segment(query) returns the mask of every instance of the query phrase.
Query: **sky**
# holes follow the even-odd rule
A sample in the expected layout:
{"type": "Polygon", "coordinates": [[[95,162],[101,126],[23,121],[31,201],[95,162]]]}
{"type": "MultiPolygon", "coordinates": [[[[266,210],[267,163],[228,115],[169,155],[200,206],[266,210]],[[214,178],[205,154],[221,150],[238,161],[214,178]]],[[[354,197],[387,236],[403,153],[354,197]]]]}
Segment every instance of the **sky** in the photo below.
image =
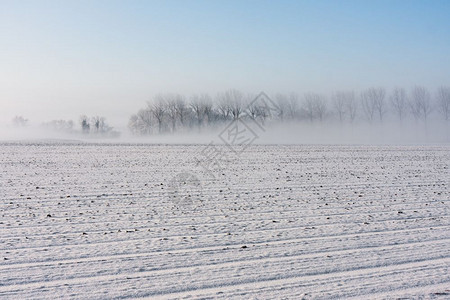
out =
{"type": "Polygon", "coordinates": [[[155,95],[161,93],[180,93],[186,95],[206,92],[212,94],[232,88],[250,93],[267,92],[317,92],[326,94],[338,90],[360,90],[374,86],[382,86],[388,89],[398,86],[409,88],[415,85],[422,85],[431,89],[450,84],[450,1],[382,1],[252,1],[248,0],[228,1],[124,1],[104,0],[50,1],[0,0],[0,123],[7,124],[15,115],[22,115],[35,124],[56,119],[71,119],[77,121],[81,114],[104,116],[116,128],[125,127],[130,116],[155,95]]]}

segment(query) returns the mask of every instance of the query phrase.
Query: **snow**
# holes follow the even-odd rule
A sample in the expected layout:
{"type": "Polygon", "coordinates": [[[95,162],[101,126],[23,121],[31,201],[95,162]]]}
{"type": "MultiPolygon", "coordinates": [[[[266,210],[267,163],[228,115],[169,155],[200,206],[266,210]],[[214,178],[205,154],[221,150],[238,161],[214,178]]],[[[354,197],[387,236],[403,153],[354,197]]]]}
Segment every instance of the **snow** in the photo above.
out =
{"type": "Polygon", "coordinates": [[[218,146],[228,156],[220,160],[220,167],[211,174],[194,162],[205,145],[85,144],[84,143],[0,143],[0,191],[1,203],[0,236],[0,298],[33,299],[69,298],[88,299],[121,298],[287,298],[291,299],[368,298],[419,298],[444,299],[450,297],[450,146],[335,146],[253,145],[238,155],[231,155],[225,146],[218,146]]]}

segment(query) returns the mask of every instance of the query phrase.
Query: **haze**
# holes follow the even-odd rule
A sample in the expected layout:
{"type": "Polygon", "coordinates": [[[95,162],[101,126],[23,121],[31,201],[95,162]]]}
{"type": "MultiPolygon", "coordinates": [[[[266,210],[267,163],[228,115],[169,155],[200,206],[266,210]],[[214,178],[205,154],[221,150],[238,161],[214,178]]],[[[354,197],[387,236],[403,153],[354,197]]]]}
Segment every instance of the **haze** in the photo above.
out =
{"type": "MultiPolygon", "coordinates": [[[[264,91],[270,94],[295,92],[301,95],[310,92],[320,93],[330,99],[336,90],[353,90],[357,94],[371,87],[384,87],[389,95],[393,88],[400,86],[408,91],[418,85],[429,90],[433,98],[438,87],[450,85],[450,18],[450,1],[198,1],[2,1],[0,3],[0,35],[2,42],[0,49],[0,121],[2,138],[10,138],[8,126],[15,116],[24,116],[32,127],[57,119],[72,120],[78,125],[80,115],[103,116],[111,126],[127,135],[130,116],[134,114],[156,95],[168,93],[182,94],[189,98],[192,94],[207,93],[213,96],[230,89],[236,89],[246,94],[264,91]]],[[[436,141],[444,140],[445,135],[439,135],[436,141]]]]}

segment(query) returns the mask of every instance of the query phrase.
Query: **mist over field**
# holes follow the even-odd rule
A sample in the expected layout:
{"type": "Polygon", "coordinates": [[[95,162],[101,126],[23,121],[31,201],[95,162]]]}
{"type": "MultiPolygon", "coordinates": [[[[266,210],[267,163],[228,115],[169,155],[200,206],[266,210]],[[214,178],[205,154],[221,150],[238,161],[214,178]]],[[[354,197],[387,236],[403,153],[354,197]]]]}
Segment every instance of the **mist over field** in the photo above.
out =
{"type": "Polygon", "coordinates": [[[0,0],[0,299],[225,299],[450,299],[450,0],[125,0],[0,0]]]}
{"type": "MultiPolygon", "coordinates": [[[[437,120],[428,122],[426,127],[413,121],[406,121],[401,124],[390,122],[375,125],[365,124],[340,124],[335,122],[326,124],[299,124],[295,123],[273,124],[264,131],[258,132],[258,136],[253,143],[258,144],[377,144],[390,144],[394,145],[407,144],[441,144],[450,143],[450,125],[446,122],[437,120]]],[[[213,142],[217,144],[225,143],[218,139],[218,135],[227,128],[224,123],[220,128],[206,128],[199,131],[195,129],[187,131],[150,136],[135,136],[128,133],[126,127],[119,137],[111,138],[85,136],[81,133],[64,133],[31,125],[25,128],[6,127],[0,130],[1,141],[69,141],[117,143],[186,144],[201,144],[213,142]]]]}
{"type": "MultiPolygon", "coordinates": [[[[180,95],[170,94],[156,96],[134,114],[128,117],[128,125],[116,128],[110,125],[107,119],[101,116],[91,117],[83,115],[77,121],[69,120],[55,120],[38,124],[18,115],[0,128],[0,139],[4,141],[51,140],[76,140],[89,142],[197,144],[217,141],[219,137],[234,130],[237,138],[237,133],[245,131],[253,136],[249,144],[417,144],[450,143],[450,88],[440,87],[434,98],[425,88],[416,87],[413,91],[412,96],[408,97],[404,89],[394,89],[391,95],[386,96],[386,90],[372,88],[356,96],[354,92],[337,92],[327,99],[324,95],[308,93],[303,96],[295,94],[286,95],[280,94],[270,97],[264,93],[247,96],[234,89],[218,95],[214,100],[207,94],[186,98],[180,95]],[[424,92],[417,95],[413,92],[424,92]]],[[[222,139],[222,143],[228,143],[222,139]]]]}

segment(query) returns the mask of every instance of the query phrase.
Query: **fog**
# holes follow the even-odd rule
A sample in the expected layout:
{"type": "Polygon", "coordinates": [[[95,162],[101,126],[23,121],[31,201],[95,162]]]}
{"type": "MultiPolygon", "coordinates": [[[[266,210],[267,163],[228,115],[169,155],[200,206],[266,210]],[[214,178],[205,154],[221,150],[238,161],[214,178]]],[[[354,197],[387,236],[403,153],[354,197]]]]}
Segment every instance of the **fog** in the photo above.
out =
{"type": "Polygon", "coordinates": [[[373,144],[448,143],[449,83],[450,31],[447,2],[419,2],[409,5],[406,11],[402,3],[349,1],[344,3],[304,1],[271,1],[262,3],[250,1],[101,1],[50,1],[3,1],[0,10],[1,41],[7,46],[0,48],[0,140],[74,140],[88,142],[205,143],[216,140],[229,123],[240,118],[244,105],[236,108],[236,104],[248,103],[255,95],[250,94],[265,91],[281,109],[274,116],[253,111],[250,116],[268,124],[251,143],[340,144],[356,143],[373,144]],[[192,108],[197,96],[203,104],[212,103],[206,118],[192,108]],[[393,97],[401,101],[405,116],[399,119],[392,104],[393,97]],[[157,121],[157,103],[164,103],[164,122],[157,121]],[[353,109],[347,107],[352,100],[358,102],[358,113],[354,116],[353,109]],[[369,112],[365,111],[364,102],[372,102],[369,112]],[[86,114],[85,127],[80,126],[80,118],[86,114]],[[183,107],[185,115],[173,117],[180,112],[183,107]],[[293,94],[296,107],[291,107],[293,94]],[[446,105],[446,117],[441,109],[446,105]],[[335,108],[340,100],[341,110],[335,108]],[[381,103],[378,113],[374,107],[381,103]]]}
{"type": "MultiPolygon", "coordinates": [[[[357,122],[353,124],[341,124],[335,121],[331,121],[320,124],[312,124],[304,122],[267,123],[263,129],[249,120],[245,120],[248,141],[244,142],[243,145],[258,144],[352,144],[381,145],[450,144],[450,123],[437,119],[431,119],[426,123],[407,120],[401,123],[393,121],[387,121],[381,124],[370,124],[363,122],[357,122]]],[[[0,142],[37,142],[70,143],[134,143],[157,144],[198,144],[233,145],[233,140],[227,138],[230,129],[234,121],[230,121],[213,128],[192,129],[174,133],[157,134],[149,136],[136,136],[131,134],[127,128],[123,128],[118,137],[87,136],[80,131],[66,132],[60,132],[37,125],[31,124],[25,127],[18,128],[11,125],[3,126],[0,130],[0,142]]]]}

